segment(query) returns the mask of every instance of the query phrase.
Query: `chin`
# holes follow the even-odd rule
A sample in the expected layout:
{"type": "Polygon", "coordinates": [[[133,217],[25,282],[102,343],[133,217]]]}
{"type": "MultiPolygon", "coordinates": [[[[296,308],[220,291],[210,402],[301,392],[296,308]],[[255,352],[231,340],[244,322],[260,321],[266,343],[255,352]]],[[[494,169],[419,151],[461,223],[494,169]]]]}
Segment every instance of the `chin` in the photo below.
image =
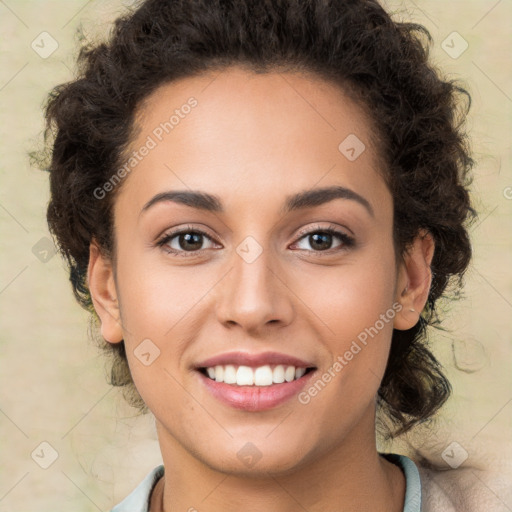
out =
{"type": "Polygon", "coordinates": [[[261,438],[261,440],[245,441],[232,440],[222,446],[217,445],[217,450],[204,453],[195,452],[195,456],[211,469],[222,473],[240,477],[261,478],[266,478],[270,475],[277,476],[283,476],[294,472],[308,462],[308,451],[303,442],[290,443],[288,438],[286,444],[280,439],[270,443],[268,439],[261,438]]]}

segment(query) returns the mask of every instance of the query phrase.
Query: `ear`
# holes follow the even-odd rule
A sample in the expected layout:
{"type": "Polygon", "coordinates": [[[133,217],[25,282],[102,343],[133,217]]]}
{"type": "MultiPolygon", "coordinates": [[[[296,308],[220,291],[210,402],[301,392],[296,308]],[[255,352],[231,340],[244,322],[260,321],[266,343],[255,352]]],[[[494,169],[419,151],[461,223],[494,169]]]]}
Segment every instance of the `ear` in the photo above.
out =
{"type": "Polygon", "coordinates": [[[421,313],[427,301],[430,289],[432,279],[431,264],[434,254],[435,244],[432,236],[427,230],[421,230],[403,257],[403,261],[400,266],[398,275],[397,286],[397,295],[395,300],[403,306],[401,310],[395,315],[394,328],[401,330],[406,330],[412,328],[418,321],[421,313]]]}
{"type": "Polygon", "coordinates": [[[89,263],[88,267],[87,282],[91,295],[95,310],[101,321],[101,334],[105,340],[111,343],[120,343],[123,339],[123,331],[121,323],[119,305],[114,277],[114,273],[111,260],[105,257],[94,239],[90,245],[89,263]]]}

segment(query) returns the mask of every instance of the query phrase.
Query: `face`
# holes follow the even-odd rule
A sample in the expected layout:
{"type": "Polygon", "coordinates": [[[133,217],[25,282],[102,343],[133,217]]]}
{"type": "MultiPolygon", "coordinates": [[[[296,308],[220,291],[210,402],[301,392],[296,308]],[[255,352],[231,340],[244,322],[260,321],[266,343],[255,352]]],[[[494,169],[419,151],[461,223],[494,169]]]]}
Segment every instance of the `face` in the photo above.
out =
{"type": "Polygon", "coordinates": [[[129,365],[136,387],[156,419],[162,449],[186,455],[213,469],[250,473],[288,471],[340,451],[356,453],[363,443],[374,442],[375,399],[386,365],[393,327],[403,321],[401,288],[408,284],[406,271],[396,264],[393,242],[393,199],[379,171],[377,151],[372,147],[370,124],[360,109],[338,88],[315,78],[290,73],[255,75],[238,67],[161,86],[141,106],[138,117],[139,131],[129,150],[138,152],[116,198],[114,209],[116,244],[116,265],[96,257],[97,269],[103,260],[104,273],[90,266],[91,287],[102,322],[102,335],[113,344],[124,338],[129,365]],[[103,298],[98,283],[105,283],[103,298]]]}

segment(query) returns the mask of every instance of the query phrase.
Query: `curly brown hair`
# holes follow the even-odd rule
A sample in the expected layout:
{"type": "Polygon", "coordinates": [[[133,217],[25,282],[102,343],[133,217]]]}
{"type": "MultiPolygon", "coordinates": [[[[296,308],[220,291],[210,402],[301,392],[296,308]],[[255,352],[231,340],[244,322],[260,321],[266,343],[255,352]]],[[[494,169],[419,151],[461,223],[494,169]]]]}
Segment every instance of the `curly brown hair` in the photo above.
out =
{"type": "MultiPolygon", "coordinates": [[[[424,228],[435,238],[435,252],[431,266],[433,278],[427,304],[416,326],[406,331],[394,330],[387,368],[378,393],[378,403],[394,428],[394,436],[431,417],[450,396],[450,385],[428,347],[426,326],[440,324],[435,303],[450,290],[460,295],[464,273],[472,256],[467,226],[476,215],[469,198],[470,171],[473,165],[464,123],[472,98],[455,80],[446,80],[429,62],[430,33],[421,25],[394,21],[375,0],[148,0],[117,20],[108,42],[83,44],[78,57],[79,69],[77,78],[54,88],[46,103],[46,151],[52,156],[45,168],[50,174],[51,199],[47,211],[48,226],[69,266],[70,278],[77,301],[89,311],[97,335],[98,321],[87,285],[87,273],[90,241],[94,238],[107,256],[115,255],[112,209],[119,186],[100,201],[93,192],[111,177],[133,137],[135,114],[143,99],[164,83],[237,64],[259,73],[287,70],[310,73],[342,87],[369,114],[385,167],[382,171],[394,199],[394,239],[397,256],[403,255],[416,235],[424,228]]],[[[124,395],[131,404],[147,411],[130,375],[123,342],[113,345],[99,337],[101,346],[113,356],[110,384],[123,387],[124,395]]]]}

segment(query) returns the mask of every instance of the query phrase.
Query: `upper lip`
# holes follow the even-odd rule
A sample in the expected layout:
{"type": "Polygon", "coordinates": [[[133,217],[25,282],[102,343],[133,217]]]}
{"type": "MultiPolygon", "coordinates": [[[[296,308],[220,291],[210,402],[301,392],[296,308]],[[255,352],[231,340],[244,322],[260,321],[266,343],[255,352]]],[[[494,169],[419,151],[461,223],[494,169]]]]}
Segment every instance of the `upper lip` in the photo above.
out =
{"type": "Polygon", "coordinates": [[[197,364],[195,368],[204,368],[213,367],[219,365],[227,365],[257,367],[267,365],[288,365],[303,368],[315,367],[313,364],[293,356],[275,352],[266,352],[254,354],[238,351],[225,353],[209,358],[197,364]]]}

